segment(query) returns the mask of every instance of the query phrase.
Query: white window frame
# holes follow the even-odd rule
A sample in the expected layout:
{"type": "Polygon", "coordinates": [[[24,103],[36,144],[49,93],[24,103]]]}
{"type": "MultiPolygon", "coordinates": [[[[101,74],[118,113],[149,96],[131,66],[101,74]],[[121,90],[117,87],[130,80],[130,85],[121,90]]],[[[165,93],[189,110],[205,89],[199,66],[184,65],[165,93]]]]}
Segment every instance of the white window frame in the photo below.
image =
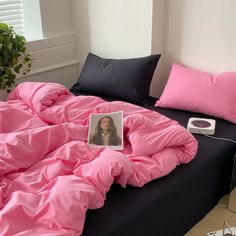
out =
{"type": "Polygon", "coordinates": [[[39,0],[22,0],[23,5],[24,21],[24,26],[25,32],[24,36],[26,37],[27,41],[31,41],[43,39],[44,38],[43,33],[42,26],[41,13],[40,4],[39,0]]]}
{"type": "Polygon", "coordinates": [[[23,9],[23,5],[22,0],[0,0],[0,22],[3,22],[13,26],[14,30],[19,34],[23,34],[23,36],[25,32],[24,29],[24,22],[23,9]]]}
{"type": "MultiPolygon", "coordinates": [[[[27,41],[26,46],[27,52],[30,53],[33,59],[32,68],[31,72],[24,76],[18,79],[22,79],[31,81],[35,79],[37,80],[41,79],[41,74],[47,82],[47,80],[51,81],[50,76],[58,73],[58,70],[65,68],[71,72],[73,68],[73,74],[78,77],[77,73],[77,69],[79,65],[79,61],[77,53],[77,33],[71,29],[67,31],[64,26],[62,31],[56,32],[51,32],[51,27],[48,31],[47,25],[51,26],[51,21],[53,17],[53,11],[58,9],[50,8],[50,11],[48,11],[47,6],[52,6],[52,2],[57,8],[57,2],[59,2],[60,10],[63,11],[62,6],[68,3],[71,7],[71,1],[69,0],[20,0],[22,3],[24,27],[24,35],[27,41]],[[46,16],[45,11],[50,13],[52,13],[52,17],[48,19],[46,16]],[[41,8],[42,10],[42,18],[41,15],[41,8]]],[[[55,79],[61,76],[60,72],[55,79]]],[[[67,83],[67,77],[64,82],[67,83]]],[[[7,0],[0,0],[0,1],[9,1],[7,0]]],[[[66,16],[62,16],[62,18],[66,16]]]]}
{"type": "Polygon", "coordinates": [[[3,22],[8,24],[12,26],[16,32],[17,33],[25,36],[27,40],[27,41],[31,41],[41,39],[43,39],[42,23],[41,20],[40,5],[39,0],[0,0],[0,22],[3,22]]]}

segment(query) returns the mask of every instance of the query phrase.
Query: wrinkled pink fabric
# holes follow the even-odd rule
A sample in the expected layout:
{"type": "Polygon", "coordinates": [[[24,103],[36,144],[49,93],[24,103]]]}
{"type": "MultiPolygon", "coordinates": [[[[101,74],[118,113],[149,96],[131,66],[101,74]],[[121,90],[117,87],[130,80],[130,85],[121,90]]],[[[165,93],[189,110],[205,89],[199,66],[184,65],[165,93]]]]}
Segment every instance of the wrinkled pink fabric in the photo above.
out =
{"type": "Polygon", "coordinates": [[[33,83],[27,82],[19,85],[8,97],[8,102],[0,102],[0,234],[6,236],[15,235],[19,236],[28,235],[49,235],[53,236],[66,235],[70,236],[82,234],[85,217],[87,209],[96,209],[102,207],[111,185],[114,181],[125,187],[127,184],[140,187],[152,180],[168,174],[180,163],[189,163],[194,157],[197,150],[197,142],[189,132],[175,121],[155,112],[124,102],[106,102],[97,97],[89,96],[74,97],[67,89],[60,85],[52,83],[33,83]],[[106,148],[87,145],[88,124],[90,113],[106,113],[120,110],[124,111],[124,139],[125,145],[123,151],[116,151],[106,148]]]}

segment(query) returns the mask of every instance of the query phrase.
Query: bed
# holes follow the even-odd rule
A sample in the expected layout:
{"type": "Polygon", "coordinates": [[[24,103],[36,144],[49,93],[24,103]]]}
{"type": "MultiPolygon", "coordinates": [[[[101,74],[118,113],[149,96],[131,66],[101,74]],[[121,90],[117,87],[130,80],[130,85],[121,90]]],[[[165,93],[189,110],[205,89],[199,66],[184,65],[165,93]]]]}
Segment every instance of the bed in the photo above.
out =
{"type": "MultiPolygon", "coordinates": [[[[223,195],[229,193],[234,157],[236,150],[235,142],[217,140],[197,134],[193,136],[198,140],[198,151],[195,158],[188,164],[179,166],[166,176],[154,180],[140,189],[129,186],[125,189],[116,184],[112,185],[111,189],[107,195],[106,203],[103,208],[93,211],[88,210],[83,233],[84,236],[101,235],[101,236],[118,235],[158,235],[181,236],[185,234],[215,206],[223,195]]],[[[97,95],[108,101],[120,99],[137,104],[148,109],[153,110],[179,122],[179,124],[186,128],[190,117],[197,117],[215,119],[216,123],[215,136],[236,140],[236,119],[235,102],[236,76],[235,72],[218,74],[213,75],[177,64],[173,62],[167,84],[158,102],[156,98],[148,97],[148,93],[143,94],[141,101],[136,96],[134,89],[138,91],[142,90],[144,80],[139,78],[132,69],[138,70],[141,66],[132,65],[132,60],[124,62],[130,69],[125,68],[121,75],[117,70],[124,61],[120,60],[109,60],[93,55],[88,55],[79,80],[71,87],[71,92],[77,95],[84,95],[88,94],[97,95]]],[[[148,68],[143,65],[142,77],[150,78],[145,75],[148,68]]],[[[150,80],[146,79],[146,84],[149,89],[150,80]]]]}
{"type": "MultiPolygon", "coordinates": [[[[111,188],[107,195],[106,203],[103,208],[96,210],[88,210],[83,233],[83,236],[137,235],[159,235],[180,236],[185,234],[211,210],[218,202],[222,196],[229,193],[234,157],[236,150],[235,144],[231,142],[211,139],[202,135],[195,134],[195,138],[198,140],[199,146],[197,154],[193,161],[186,165],[180,165],[176,169],[166,176],[151,182],[141,188],[137,188],[129,186],[125,189],[118,185],[114,184],[111,188]]],[[[162,108],[158,108],[154,106],[157,99],[150,97],[142,102],[143,107],[153,110],[178,121],[182,126],[187,127],[188,119],[194,117],[212,118],[216,120],[216,136],[236,140],[236,129],[235,125],[227,121],[210,116],[191,112],[162,108]]],[[[114,98],[102,96],[102,98],[108,101],[114,100],[114,98]]],[[[77,95],[85,95],[85,93],[73,91],[77,95]]]]}
{"type": "Polygon", "coordinates": [[[79,80],[70,90],[61,85],[52,83],[29,82],[21,83],[9,96],[7,102],[0,103],[0,117],[2,121],[0,128],[1,153],[0,166],[1,181],[0,190],[1,194],[0,203],[0,229],[3,235],[81,235],[85,236],[146,235],[183,235],[212,209],[223,195],[229,192],[234,153],[236,152],[235,144],[229,141],[215,140],[199,135],[192,135],[186,128],[189,117],[198,116],[216,119],[216,136],[236,140],[236,124],[217,117],[175,109],[170,109],[157,106],[156,99],[148,96],[151,79],[160,56],[158,55],[135,59],[108,60],[89,53],[79,80]],[[121,152],[87,145],[88,123],[90,114],[111,112],[119,110],[124,111],[124,126],[125,148],[121,152]],[[17,117],[15,123],[12,117],[17,117]],[[146,77],[145,83],[142,77],[146,77]]]}

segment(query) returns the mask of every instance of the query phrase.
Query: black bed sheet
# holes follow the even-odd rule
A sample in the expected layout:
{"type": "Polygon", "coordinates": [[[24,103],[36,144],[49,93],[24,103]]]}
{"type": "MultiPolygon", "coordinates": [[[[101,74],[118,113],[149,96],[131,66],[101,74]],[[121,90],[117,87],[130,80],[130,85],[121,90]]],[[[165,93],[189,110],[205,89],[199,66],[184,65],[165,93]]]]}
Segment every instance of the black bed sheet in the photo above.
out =
{"type": "MultiPolygon", "coordinates": [[[[211,139],[201,135],[194,135],[198,141],[199,145],[197,154],[193,161],[188,164],[184,164],[179,166],[167,176],[154,180],[143,187],[139,188],[128,186],[124,189],[120,185],[113,184],[107,195],[107,198],[103,207],[97,210],[88,210],[82,236],[124,236],[128,235],[143,236],[182,236],[207,214],[217,203],[221,197],[229,192],[231,175],[232,171],[234,154],[236,153],[236,145],[231,142],[211,139]]],[[[154,110],[172,119],[176,120],[186,128],[189,117],[196,117],[213,118],[205,115],[183,111],[168,109],[154,107],[156,99],[150,97],[141,104],[144,108],[154,110]]],[[[216,129],[215,136],[223,137],[236,140],[236,126],[229,122],[220,119],[212,118],[216,120],[216,129]]],[[[112,101],[114,99],[103,97],[106,100],[112,101]]]]}

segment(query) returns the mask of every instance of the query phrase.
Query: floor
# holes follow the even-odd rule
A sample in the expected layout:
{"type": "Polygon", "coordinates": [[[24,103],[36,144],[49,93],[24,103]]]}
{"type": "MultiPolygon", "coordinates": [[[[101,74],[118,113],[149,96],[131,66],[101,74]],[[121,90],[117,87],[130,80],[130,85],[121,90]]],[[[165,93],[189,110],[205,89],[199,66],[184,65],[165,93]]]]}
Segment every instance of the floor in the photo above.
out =
{"type": "MultiPolygon", "coordinates": [[[[184,236],[206,236],[207,233],[213,231],[222,229],[225,220],[227,222],[230,227],[236,227],[236,211],[235,213],[228,209],[227,206],[228,201],[229,197],[228,195],[225,195],[219,202],[217,206],[210,212],[196,225],[184,236]]],[[[235,201],[236,203],[236,198],[235,201]]]]}

